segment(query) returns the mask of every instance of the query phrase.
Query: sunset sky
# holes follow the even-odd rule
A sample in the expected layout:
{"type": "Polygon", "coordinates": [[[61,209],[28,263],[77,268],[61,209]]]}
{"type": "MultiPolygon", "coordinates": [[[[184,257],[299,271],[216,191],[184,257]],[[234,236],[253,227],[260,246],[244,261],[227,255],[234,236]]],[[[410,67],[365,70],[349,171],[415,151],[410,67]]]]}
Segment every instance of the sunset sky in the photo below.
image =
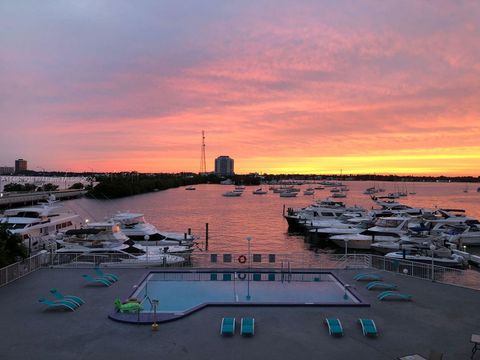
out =
{"type": "Polygon", "coordinates": [[[300,173],[342,173],[480,175],[480,1],[383,1],[333,1],[308,0],[302,1],[122,0],[1,0],[0,8],[0,166],[12,166],[16,158],[27,159],[31,170],[178,172],[200,170],[201,130],[206,132],[207,170],[213,170],[214,157],[225,155],[235,158],[235,172],[300,173]]]}

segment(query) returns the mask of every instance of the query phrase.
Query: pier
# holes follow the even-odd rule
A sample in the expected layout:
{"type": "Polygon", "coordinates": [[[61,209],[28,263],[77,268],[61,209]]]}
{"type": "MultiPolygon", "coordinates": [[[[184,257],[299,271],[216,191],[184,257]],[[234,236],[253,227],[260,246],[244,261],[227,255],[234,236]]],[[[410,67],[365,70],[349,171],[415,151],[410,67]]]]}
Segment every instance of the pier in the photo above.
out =
{"type": "Polygon", "coordinates": [[[40,201],[46,201],[53,195],[57,200],[61,200],[82,197],[88,192],[85,190],[71,190],[67,189],[63,190],[46,192],[16,193],[2,193],[0,197],[0,208],[9,207],[15,205],[30,205],[36,203],[40,201]]]}

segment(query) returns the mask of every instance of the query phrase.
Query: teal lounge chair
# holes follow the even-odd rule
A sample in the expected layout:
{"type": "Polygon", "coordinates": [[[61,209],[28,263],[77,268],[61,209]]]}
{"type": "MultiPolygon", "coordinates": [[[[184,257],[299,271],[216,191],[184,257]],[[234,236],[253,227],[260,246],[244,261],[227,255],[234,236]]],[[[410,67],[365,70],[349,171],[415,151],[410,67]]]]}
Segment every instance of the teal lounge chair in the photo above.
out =
{"type": "Polygon", "coordinates": [[[382,300],[391,299],[411,301],[413,295],[405,294],[393,291],[384,291],[377,296],[378,300],[382,300]]]}
{"type": "Polygon", "coordinates": [[[248,317],[241,319],[241,326],[240,331],[241,335],[246,336],[253,336],[254,334],[254,328],[255,322],[254,318],[248,317]]]}
{"type": "Polygon", "coordinates": [[[369,290],[383,289],[384,290],[393,290],[397,288],[397,285],[395,284],[382,282],[380,281],[375,281],[368,283],[366,287],[369,290]]]}
{"type": "Polygon", "coordinates": [[[362,327],[362,331],[364,336],[378,336],[378,332],[375,324],[373,320],[372,319],[368,319],[360,318],[359,321],[362,327]]]}
{"type": "Polygon", "coordinates": [[[62,300],[71,301],[78,305],[79,306],[85,303],[86,302],[82,299],[76,296],[70,295],[63,295],[61,292],[54,288],[53,287],[50,291],[51,294],[59,300],[62,300]]]}
{"type": "Polygon", "coordinates": [[[371,273],[362,273],[354,276],[354,280],[359,281],[380,281],[381,279],[381,277],[379,275],[371,273]]]}
{"type": "Polygon", "coordinates": [[[40,298],[38,301],[42,304],[46,305],[50,308],[60,308],[67,309],[73,311],[75,311],[76,307],[73,303],[59,300],[60,301],[52,301],[45,298],[40,298]]]}
{"type": "Polygon", "coordinates": [[[329,333],[332,336],[343,336],[343,328],[339,319],[337,318],[326,318],[325,321],[328,327],[329,333]]]}
{"type": "Polygon", "coordinates": [[[102,284],[106,286],[109,286],[113,284],[108,280],[104,278],[93,278],[92,276],[85,274],[83,274],[82,277],[88,282],[94,284],[102,284]]]}
{"type": "Polygon", "coordinates": [[[98,276],[98,277],[105,278],[111,282],[115,282],[119,280],[119,278],[117,275],[109,273],[104,273],[102,269],[96,266],[95,271],[98,276]]]}
{"type": "Polygon", "coordinates": [[[220,334],[223,335],[234,335],[235,329],[235,318],[225,317],[221,319],[223,320],[222,321],[221,323],[220,334]]]}

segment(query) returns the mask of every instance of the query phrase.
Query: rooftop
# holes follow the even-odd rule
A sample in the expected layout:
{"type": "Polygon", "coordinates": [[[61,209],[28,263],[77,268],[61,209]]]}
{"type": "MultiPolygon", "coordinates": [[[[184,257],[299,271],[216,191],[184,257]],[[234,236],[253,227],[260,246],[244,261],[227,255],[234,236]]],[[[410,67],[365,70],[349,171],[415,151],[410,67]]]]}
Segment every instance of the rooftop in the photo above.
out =
{"type": "Polygon", "coordinates": [[[387,301],[382,302],[376,299],[378,292],[365,290],[366,283],[353,281],[353,276],[360,271],[348,270],[331,271],[342,281],[355,287],[356,292],[372,307],[260,307],[246,306],[208,307],[179,320],[160,324],[157,332],[152,332],[150,326],[119,323],[106,318],[112,312],[114,298],[124,299],[144,277],[148,269],[108,269],[121,279],[110,287],[87,286],[80,274],[93,272],[87,269],[41,269],[0,289],[1,306],[0,311],[0,347],[4,359],[132,359],[160,358],[181,359],[296,359],[300,358],[345,359],[394,359],[407,354],[417,353],[426,357],[431,349],[444,353],[446,359],[469,359],[471,349],[470,338],[472,333],[480,333],[479,291],[407,277],[402,275],[383,272],[384,281],[396,283],[401,291],[413,295],[413,302],[387,301]],[[87,302],[74,312],[44,310],[45,306],[38,303],[38,298],[49,295],[49,289],[55,287],[66,294],[79,296],[87,302]],[[228,338],[219,336],[220,323],[223,316],[243,317],[252,315],[255,319],[255,337],[242,338],[237,330],[235,336],[228,338]],[[332,338],[323,323],[324,317],[339,317],[346,333],[342,338],[332,338]],[[377,323],[379,338],[365,338],[357,321],[361,317],[371,318],[377,323]]]}

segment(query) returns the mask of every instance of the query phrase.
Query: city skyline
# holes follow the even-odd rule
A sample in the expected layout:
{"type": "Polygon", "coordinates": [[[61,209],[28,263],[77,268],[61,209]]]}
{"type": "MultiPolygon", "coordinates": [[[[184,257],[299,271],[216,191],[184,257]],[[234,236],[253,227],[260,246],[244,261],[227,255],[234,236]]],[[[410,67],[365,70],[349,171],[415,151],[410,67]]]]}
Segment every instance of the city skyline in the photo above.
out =
{"type": "Polygon", "coordinates": [[[201,133],[205,130],[207,171],[213,171],[214,158],[228,153],[234,160],[237,173],[344,174],[374,174],[476,176],[480,175],[480,27],[480,3],[465,1],[363,1],[239,1],[235,2],[211,1],[160,2],[154,1],[61,1],[5,0],[0,5],[0,21],[2,25],[0,67],[0,166],[12,166],[15,159],[27,159],[30,170],[177,172],[198,172],[201,155],[201,133]]]}

